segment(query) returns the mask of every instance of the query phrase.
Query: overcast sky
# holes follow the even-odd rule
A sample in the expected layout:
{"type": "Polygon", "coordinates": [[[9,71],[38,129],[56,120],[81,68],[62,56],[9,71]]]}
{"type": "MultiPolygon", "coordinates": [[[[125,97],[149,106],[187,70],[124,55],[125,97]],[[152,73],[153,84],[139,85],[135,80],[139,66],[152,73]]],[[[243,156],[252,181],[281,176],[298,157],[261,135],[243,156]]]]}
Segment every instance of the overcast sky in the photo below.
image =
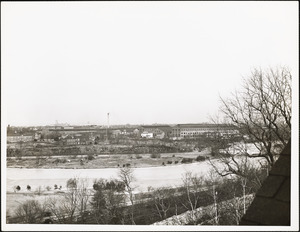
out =
{"type": "Polygon", "coordinates": [[[110,124],[195,123],[209,121],[208,116],[216,113],[220,104],[219,95],[225,97],[240,86],[242,77],[248,75],[253,67],[266,68],[270,66],[286,65],[291,68],[293,76],[298,77],[298,2],[257,2],[75,2],[1,3],[1,45],[2,107],[4,120],[11,125],[41,125],[54,124],[56,120],[60,123],[79,124],[106,124],[106,114],[110,111],[110,124]]]}

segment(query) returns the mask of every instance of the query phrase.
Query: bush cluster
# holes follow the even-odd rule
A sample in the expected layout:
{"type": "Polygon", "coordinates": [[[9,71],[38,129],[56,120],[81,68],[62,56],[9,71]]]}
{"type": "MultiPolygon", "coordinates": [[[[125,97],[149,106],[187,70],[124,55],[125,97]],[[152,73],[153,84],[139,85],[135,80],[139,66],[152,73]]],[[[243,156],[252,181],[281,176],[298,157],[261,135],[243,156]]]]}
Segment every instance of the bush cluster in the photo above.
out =
{"type": "Polygon", "coordinates": [[[206,157],[200,156],[201,155],[197,156],[196,161],[200,162],[201,161],[205,161],[206,157]]]}
{"type": "Polygon", "coordinates": [[[96,190],[110,190],[112,189],[117,191],[118,192],[124,191],[125,187],[124,183],[118,180],[114,179],[110,180],[110,181],[102,179],[98,179],[100,180],[95,180],[93,185],[93,189],[96,190]]]}
{"type": "Polygon", "coordinates": [[[192,163],[193,162],[193,158],[183,158],[181,162],[182,163],[192,163]]]}
{"type": "Polygon", "coordinates": [[[52,163],[57,163],[55,164],[60,163],[66,163],[67,161],[67,159],[66,158],[60,159],[59,158],[55,159],[52,163]]]}
{"type": "Polygon", "coordinates": [[[96,158],[91,154],[89,154],[87,158],[88,160],[92,160],[96,158]]]}

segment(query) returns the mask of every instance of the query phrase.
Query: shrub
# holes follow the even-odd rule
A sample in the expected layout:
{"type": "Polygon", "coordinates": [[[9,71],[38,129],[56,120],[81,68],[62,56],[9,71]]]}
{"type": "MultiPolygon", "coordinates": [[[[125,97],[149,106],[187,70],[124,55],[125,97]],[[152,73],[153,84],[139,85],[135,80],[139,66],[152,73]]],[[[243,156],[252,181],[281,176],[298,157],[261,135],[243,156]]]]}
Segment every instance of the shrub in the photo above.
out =
{"type": "Polygon", "coordinates": [[[143,157],[141,155],[137,154],[136,157],[136,159],[141,159],[143,157]]]}
{"type": "Polygon", "coordinates": [[[27,190],[30,191],[31,190],[31,186],[29,185],[27,185],[27,190]]]}
{"type": "Polygon", "coordinates": [[[167,164],[172,164],[172,161],[167,161],[167,164]]]}
{"type": "Polygon", "coordinates": [[[175,161],[175,164],[179,163],[177,162],[179,161],[175,161]]]}
{"type": "Polygon", "coordinates": [[[18,185],[19,186],[14,186],[13,190],[14,188],[14,192],[22,190],[20,189],[22,188],[18,185]]]}
{"type": "Polygon", "coordinates": [[[196,161],[200,161],[198,162],[202,161],[205,161],[206,158],[202,156],[198,155],[200,156],[197,156],[196,161]]]}
{"type": "Polygon", "coordinates": [[[107,180],[101,179],[97,179],[99,180],[94,180],[93,189],[97,191],[108,190],[114,190],[118,192],[120,192],[124,190],[125,188],[125,184],[122,182],[116,179],[107,180]]]}
{"type": "Polygon", "coordinates": [[[172,157],[175,157],[175,154],[173,154],[172,157]]]}
{"type": "Polygon", "coordinates": [[[153,158],[161,158],[161,155],[159,154],[151,154],[150,157],[153,158]]]}
{"type": "Polygon", "coordinates": [[[183,158],[181,162],[182,163],[192,163],[193,161],[193,159],[191,158],[183,158]]]}
{"type": "Polygon", "coordinates": [[[51,190],[51,187],[50,186],[46,186],[46,190],[49,191],[51,190]]]}
{"type": "Polygon", "coordinates": [[[93,155],[91,154],[89,154],[87,158],[88,160],[92,160],[95,159],[93,155]]]}
{"type": "Polygon", "coordinates": [[[162,162],[162,165],[165,166],[165,164],[166,163],[162,162]]]}

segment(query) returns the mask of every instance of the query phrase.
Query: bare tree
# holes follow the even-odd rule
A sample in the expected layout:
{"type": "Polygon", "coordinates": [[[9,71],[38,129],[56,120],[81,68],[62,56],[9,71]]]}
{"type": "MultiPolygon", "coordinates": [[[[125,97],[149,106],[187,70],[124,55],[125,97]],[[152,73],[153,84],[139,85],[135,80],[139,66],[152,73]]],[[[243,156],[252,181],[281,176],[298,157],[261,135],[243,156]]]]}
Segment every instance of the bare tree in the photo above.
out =
{"type": "Polygon", "coordinates": [[[285,67],[279,67],[275,69],[271,68],[264,71],[260,69],[254,69],[248,79],[244,79],[243,90],[233,93],[231,98],[227,99],[221,98],[222,105],[221,110],[223,112],[233,125],[237,126],[242,134],[247,137],[249,142],[253,143],[260,152],[256,154],[245,153],[248,157],[262,157],[266,159],[270,165],[274,164],[277,153],[275,147],[279,146],[283,148],[286,144],[291,134],[291,81],[292,77],[289,69],[285,67]]]}
{"type": "Polygon", "coordinates": [[[239,188],[237,188],[236,179],[225,179],[224,182],[221,187],[227,195],[228,197],[233,199],[229,200],[226,200],[222,202],[221,201],[221,206],[219,203],[219,208],[221,212],[219,212],[223,215],[221,217],[223,222],[225,218],[225,220],[227,224],[234,224],[234,223],[238,225],[241,217],[243,215],[242,210],[241,198],[239,196],[239,188]]]}
{"type": "Polygon", "coordinates": [[[222,177],[231,176],[235,176],[241,180],[242,186],[244,185],[252,189],[255,193],[261,186],[268,173],[269,165],[265,160],[256,160],[259,162],[253,162],[248,156],[236,154],[234,155],[221,154],[217,160],[213,160],[209,159],[208,161],[214,170],[218,175],[222,177]],[[267,169],[267,173],[265,170],[263,169],[267,169]]]}
{"type": "Polygon", "coordinates": [[[213,198],[214,204],[215,220],[214,224],[219,224],[221,218],[224,224],[224,218],[230,219],[232,224],[232,219],[238,224],[240,219],[246,212],[247,208],[251,202],[252,199],[251,194],[259,189],[263,180],[266,176],[266,173],[259,166],[255,167],[252,162],[251,164],[248,157],[244,156],[239,159],[239,160],[232,163],[223,163],[218,161],[217,164],[211,161],[212,168],[207,179],[207,183],[210,187],[210,194],[213,198]],[[218,200],[219,190],[221,190],[224,199],[224,193],[226,199],[231,199],[230,201],[226,200],[222,202],[222,206],[219,205],[218,200]],[[219,188],[218,192],[216,187],[219,188]]]}
{"type": "Polygon", "coordinates": [[[216,189],[217,186],[221,184],[220,176],[216,173],[214,169],[212,169],[208,172],[207,176],[206,180],[205,178],[206,186],[208,186],[209,192],[208,190],[209,196],[210,194],[213,199],[213,210],[214,218],[213,223],[217,225],[219,224],[219,217],[220,219],[218,204],[218,192],[216,189]]]}
{"type": "Polygon", "coordinates": [[[175,194],[175,190],[171,188],[164,187],[153,189],[155,188],[150,187],[151,188],[148,188],[149,193],[151,190],[152,199],[154,203],[156,210],[161,219],[166,219],[167,217],[167,213],[169,210],[171,206],[174,194],[175,194]]]}
{"type": "Polygon", "coordinates": [[[66,192],[62,194],[62,196],[58,198],[51,198],[47,201],[48,203],[48,207],[50,210],[56,217],[60,223],[72,223],[76,222],[79,217],[83,223],[84,221],[84,216],[86,211],[89,198],[89,192],[86,186],[87,180],[85,179],[80,179],[75,177],[67,181],[67,186],[68,188],[66,192]]]}
{"type": "Polygon", "coordinates": [[[198,206],[198,202],[200,197],[200,193],[204,186],[204,181],[202,177],[196,175],[191,172],[187,172],[183,175],[182,179],[183,183],[184,190],[185,188],[185,193],[187,197],[187,204],[186,204],[182,202],[182,204],[187,210],[191,210],[191,222],[195,222],[196,220],[195,210],[198,206]]]}
{"type": "Polygon", "coordinates": [[[65,224],[74,222],[74,219],[75,209],[71,207],[70,203],[65,201],[64,199],[60,199],[52,197],[49,197],[47,200],[47,207],[49,210],[55,217],[58,223],[65,224]]]}
{"type": "MultiPolygon", "coordinates": [[[[246,195],[246,197],[242,196],[243,197],[235,196],[231,199],[223,201],[218,204],[218,206],[220,217],[220,224],[225,225],[232,225],[234,224],[239,225],[240,220],[244,214],[244,209],[248,207],[251,203],[253,199],[254,195],[248,194],[250,195],[246,195]]],[[[233,187],[233,194],[235,194],[235,190],[233,187]]]]}
{"type": "Polygon", "coordinates": [[[15,210],[15,214],[18,219],[23,223],[35,224],[36,223],[43,223],[42,218],[43,220],[44,212],[46,211],[46,207],[45,204],[41,204],[36,200],[28,200],[23,203],[15,210]]]}
{"type": "Polygon", "coordinates": [[[134,175],[133,174],[133,169],[130,167],[122,167],[124,168],[120,168],[119,171],[118,175],[120,180],[121,181],[123,182],[125,187],[124,190],[125,193],[128,194],[129,199],[131,206],[131,222],[134,226],[135,223],[134,218],[134,194],[133,192],[135,188],[132,183],[135,179],[134,175]]]}
{"type": "MultiPolygon", "coordinates": [[[[288,68],[284,67],[279,67],[275,69],[270,68],[264,71],[260,69],[254,69],[249,77],[244,79],[241,91],[237,91],[228,99],[221,98],[222,105],[221,110],[225,115],[225,123],[235,126],[243,137],[237,140],[229,137],[223,137],[215,139],[215,152],[218,158],[217,162],[209,160],[210,164],[218,175],[222,177],[230,177],[235,176],[239,179],[243,192],[242,202],[243,213],[245,213],[246,207],[246,189],[251,189],[256,192],[267,175],[270,168],[275,162],[280,152],[287,142],[291,135],[291,74],[288,68]],[[255,152],[251,151],[250,144],[256,148],[255,152]],[[258,158],[252,163],[250,158],[258,158]]],[[[218,125],[221,119],[217,117],[211,120],[218,125]]]]}

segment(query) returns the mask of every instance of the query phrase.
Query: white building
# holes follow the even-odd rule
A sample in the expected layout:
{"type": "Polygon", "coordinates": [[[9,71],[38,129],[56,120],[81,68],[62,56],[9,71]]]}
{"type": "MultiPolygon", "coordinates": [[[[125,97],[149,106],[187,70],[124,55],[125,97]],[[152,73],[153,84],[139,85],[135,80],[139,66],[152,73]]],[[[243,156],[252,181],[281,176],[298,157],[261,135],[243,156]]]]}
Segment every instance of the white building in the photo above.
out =
{"type": "Polygon", "coordinates": [[[145,130],[142,134],[141,132],[141,137],[144,138],[153,138],[154,136],[154,134],[152,133],[150,133],[146,131],[145,130]]]}
{"type": "Polygon", "coordinates": [[[178,124],[172,128],[172,137],[182,138],[191,137],[196,137],[204,135],[209,136],[211,136],[215,134],[218,134],[222,136],[231,136],[238,135],[239,131],[234,127],[230,125],[222,124],[178,124]]]}

